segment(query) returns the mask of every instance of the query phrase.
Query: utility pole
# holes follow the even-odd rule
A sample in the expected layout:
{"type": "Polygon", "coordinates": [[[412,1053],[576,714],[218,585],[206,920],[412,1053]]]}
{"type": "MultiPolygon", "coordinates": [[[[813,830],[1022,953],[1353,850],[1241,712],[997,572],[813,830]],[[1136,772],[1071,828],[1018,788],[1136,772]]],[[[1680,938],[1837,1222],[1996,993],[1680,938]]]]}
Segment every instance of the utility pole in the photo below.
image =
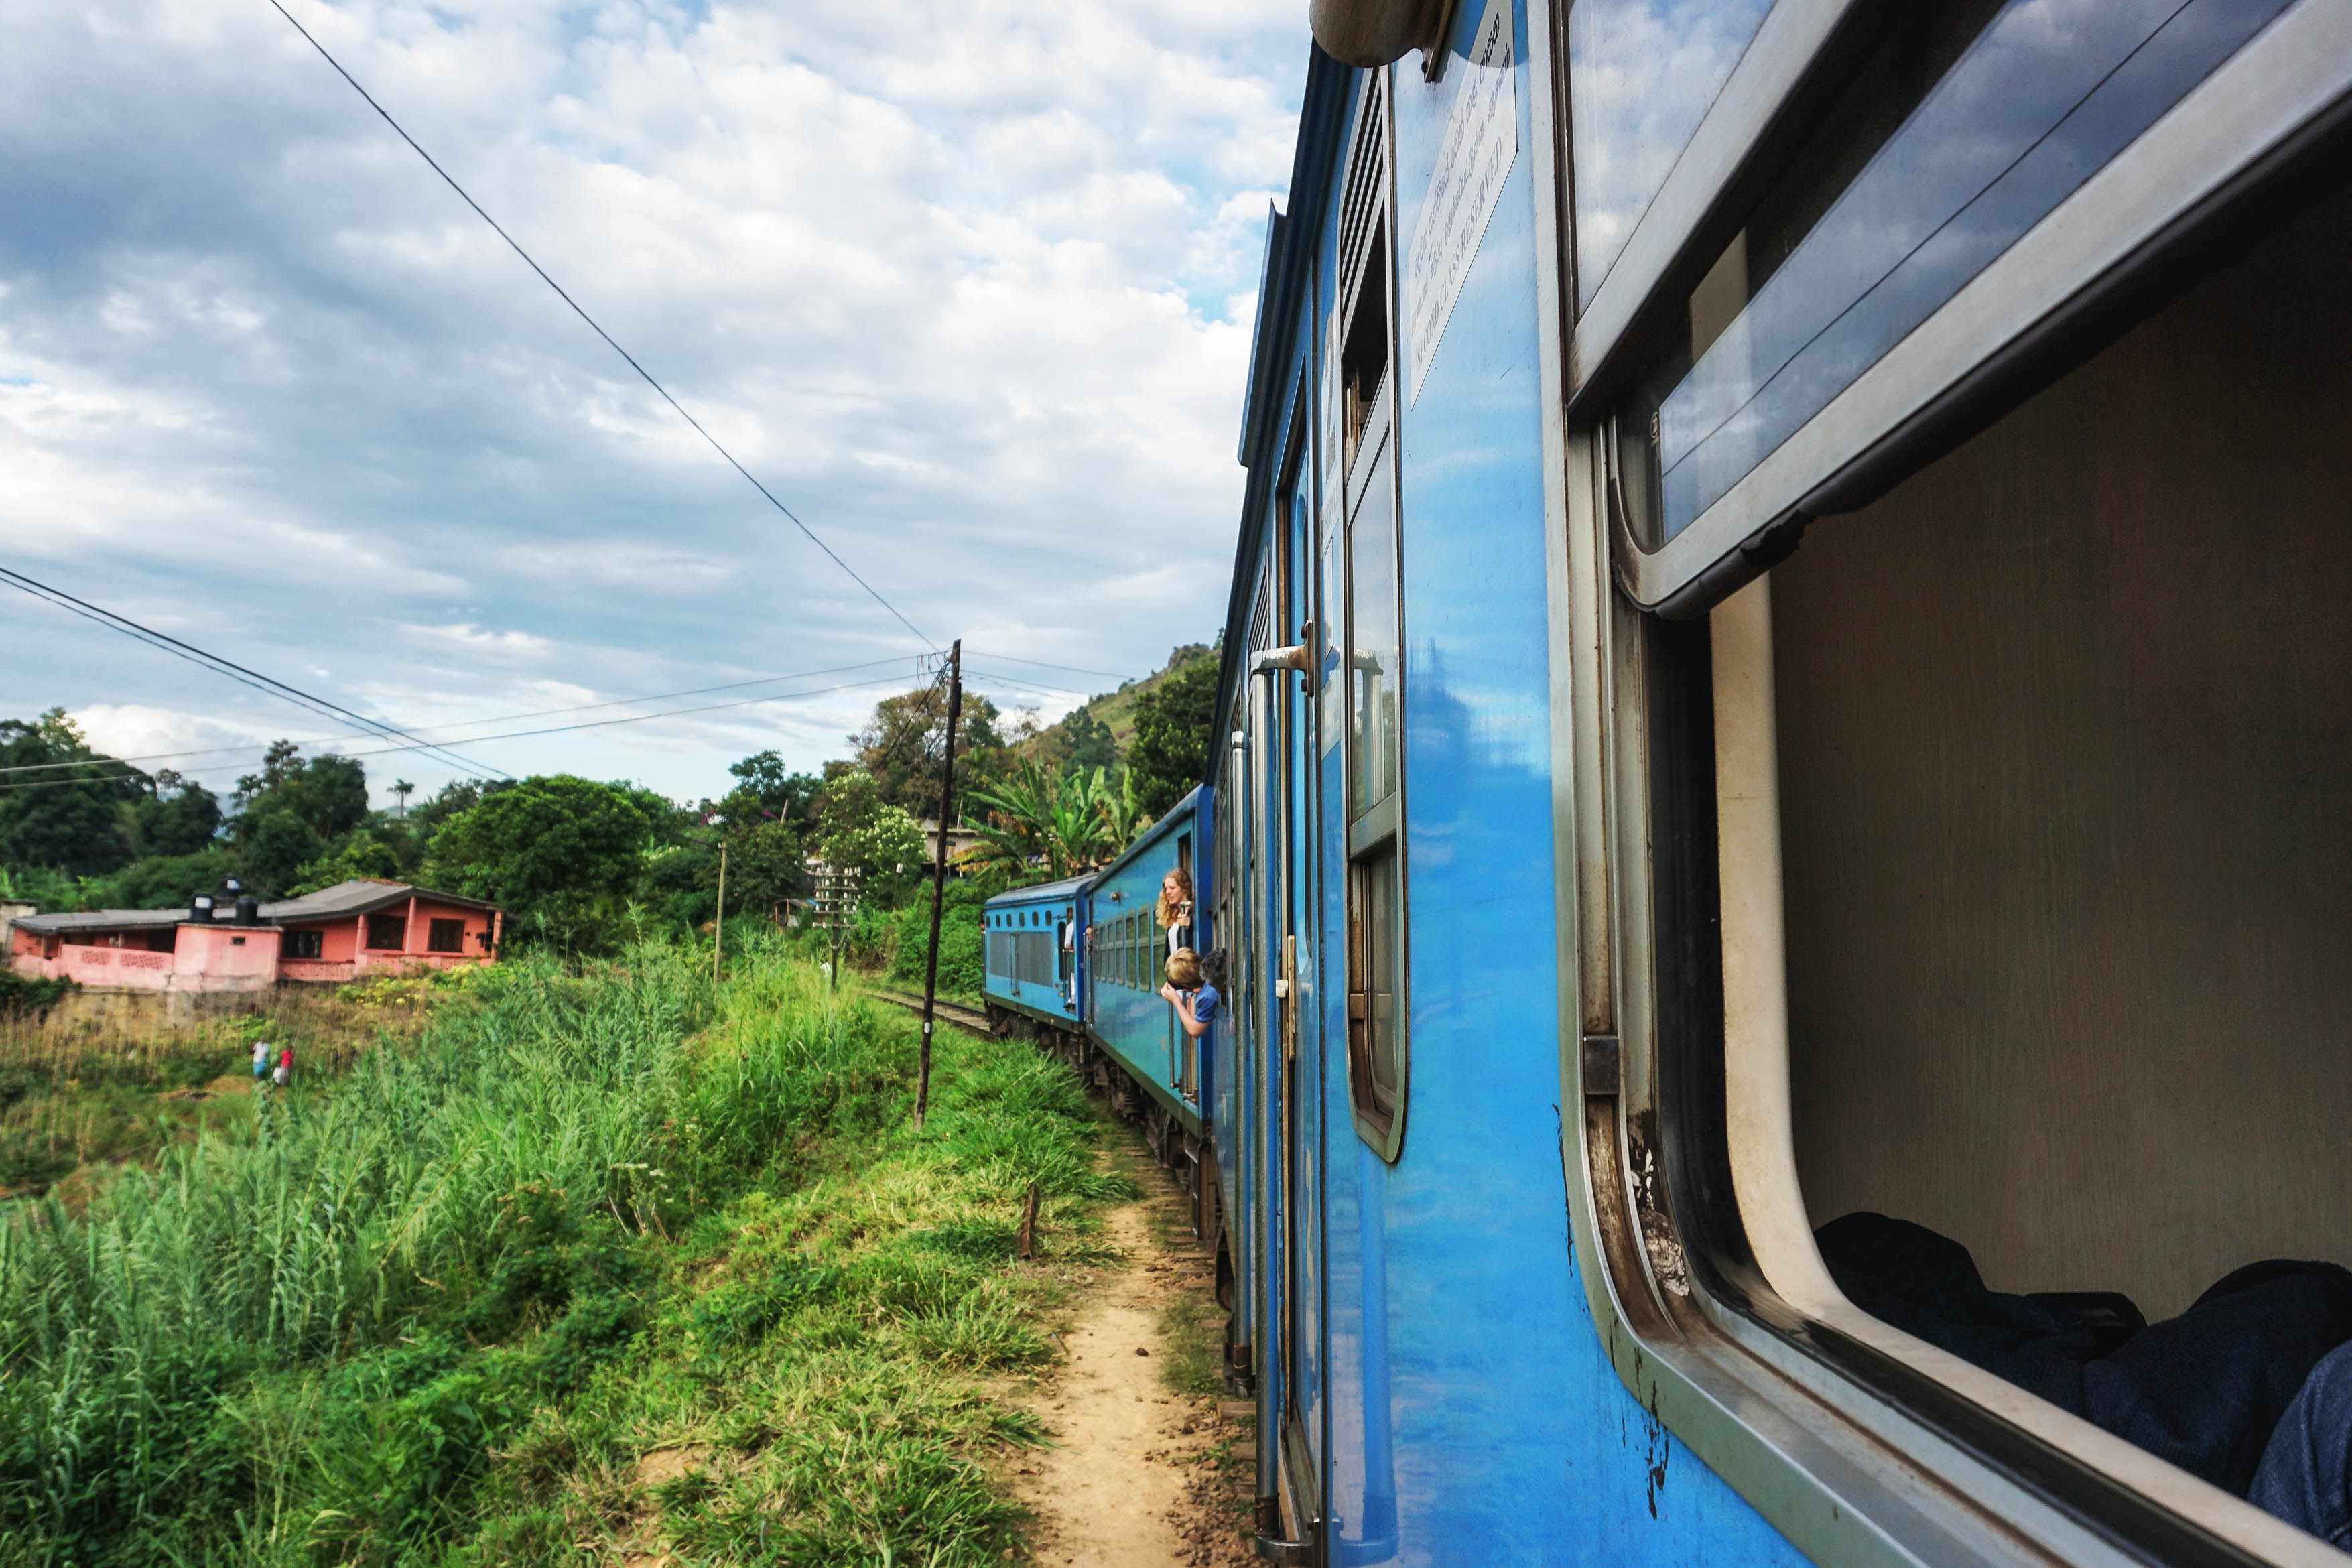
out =
{"type": "Polygon", "coordinates": [[[919,1053],[919,1078],[914,1116],[915,1130],[921,1131],[928,1105],[935,1006],[936,981],[940,949],[947,856],[954,788],[954,757],[961,701],[961,638],[952,643],[949,657],[949,700],[934,872],[934,893],[926,969],[919,1053]]]}
{"type": "Polygon", "coordinates": [[[723,941],[724,900],[727,861],[727,843],[722,837],[718,877],[718,906],[714,927],[713,982],[717,984],[719,978],[719,962],[723,941]]]}

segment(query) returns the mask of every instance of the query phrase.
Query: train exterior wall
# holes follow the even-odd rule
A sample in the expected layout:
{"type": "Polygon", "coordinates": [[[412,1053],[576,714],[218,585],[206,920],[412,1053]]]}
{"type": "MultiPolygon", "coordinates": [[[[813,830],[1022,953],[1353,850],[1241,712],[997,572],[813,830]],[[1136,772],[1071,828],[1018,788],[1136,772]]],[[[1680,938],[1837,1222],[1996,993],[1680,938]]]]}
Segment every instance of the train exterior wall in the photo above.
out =
{"type": "MultiPolygon", "coordinates": [[[[1349,1069],[1341,757],[1328,694],[1297,707],[1321,712],[1306,823],[1265,886],[1309,911],[1298,971],[1298,1161],[1286,1192],[1273,1006],[1234,1014],[1266,1021],[1235,1043],[1231,1085],[1213,1100],[1217,1147],[1246,1150],[1235,1223],[1260,1404],[1263,1495],[1277,1496],[1283,1465],[1311,1477],[1324,1563],[1756,1564],[1801,1561],[1769,1525],[1633,1400],[1606,1358],[1573,1261],[1562,1161],[1559,937],[1552,879],[1552,779],[1538,251],[1554,241],[1539,222],[1536,178],[1550,181],[1548,66],[1525,9],[1506,7],[1515,153],[1453,305],[1423,345],[1411,342],[1418,279],[1402,278],[1398,386],[1403,645],[1402,821],[1410,1079],[1399,1157],[1391,1163],[1355,1132],[1349,1069]]],[[[1323,432],[1343,161],[1357,100],[1371,78],[1316,58],[1288,215],[1261,298],[1293,300],[1286,316],[1262,316],[1243,456],[1253,473],[1233,611],[1225,631],[1227,715],[1243,722],[1255,582],[1291,510],[1274,490],[1300,432],[1323,432]]],[[[1484,84],[1464,56],[1490,8],[1465,5],[1454,19],[1448,69],[1432,84],[1408,63],[1385,73],[1394,94],[1394,254],[1408,255],[1460,93],[1484,84]]],[[[1329,462],[1318,448],[1300,461],[1310,518],[1323,518],[1329,462]]],[[[1097,987],[1097,1028],[1128,1030],[1131,1013],[1097,987]]],[[[1310,582],[1314,622],[1332,626],[1338,583],[1310,582]]],[[[1281,972],[1282,952],[1254,954],[1261,985],[1281,972]]],[[[1285,1529],[1279,1510],[1261,1502],[1261,1527],[1285,1529]]]]}

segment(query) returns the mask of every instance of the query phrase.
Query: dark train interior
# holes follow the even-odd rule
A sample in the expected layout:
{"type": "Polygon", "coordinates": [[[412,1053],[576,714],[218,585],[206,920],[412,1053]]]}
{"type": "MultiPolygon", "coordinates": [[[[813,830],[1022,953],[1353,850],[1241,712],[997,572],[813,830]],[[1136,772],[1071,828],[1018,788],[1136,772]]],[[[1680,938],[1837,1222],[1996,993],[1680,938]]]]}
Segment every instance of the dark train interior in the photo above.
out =
{"type": "Polygon", "coordinates": [[[2230,1268],[2269,1257],[2352,1262],[2352,195],[2323,193],[2079,367],[1862,511],[1820,521],[1770,579],[1783,874],[1791,1111],[1799,1176],[1811,1223],[1865,1209],[1916,1221],[1966,1245],[1996,1291],[2123,1291],[2153,1321],[2178,1312],[2230,1268]]]}

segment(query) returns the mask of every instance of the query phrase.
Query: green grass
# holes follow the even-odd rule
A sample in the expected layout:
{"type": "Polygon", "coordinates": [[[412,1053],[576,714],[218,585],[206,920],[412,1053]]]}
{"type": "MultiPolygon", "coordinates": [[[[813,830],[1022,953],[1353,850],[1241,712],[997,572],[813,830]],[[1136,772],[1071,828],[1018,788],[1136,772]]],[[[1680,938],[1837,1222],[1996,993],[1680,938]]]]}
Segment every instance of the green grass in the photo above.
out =
{"type": "Polygon", "coordinates": [[[832,1000],[812,970],[762,946],[733,955],[723,989],[690,954],[652,947],[582,975],[540,961],[503,964],[434,1015],[412,1045],[362,1053],[341,1079],[247,1100],[243,1127],[163,1145],[151,1170],[125,1169],[75,1212],[52,1199],[16,1205],[0,1219],[0,1563],[587,1563],[663,1544],[697,1563],[981,1563],[1016,1548],[1018,1519],[990,1468],[1004,1449],[1036,1440],[1034,1423],[990,1394],[992,1379],[1044,1361],[1056,1264],[1097,1252],[1096,1209],[1132,1185],[1095,1159],[1098,1127],[1070,1075],[1020,1043],[940,1036],[929,1126],[908,1127],[914,1030],[900,1014],[845,994],[832,1000]],[[1020,1201],[1033,1180],[1045,1194],[1037,1262],[1012,1258],[1020,1201]]]}
{"type": "Polygon", "coordinates": [[[24,1018],[0,1021],[0,1199],[38,1194],[61,1182],[66,1201],[77,1204],[89,1179],[124,1162],[151,1162],[163,1146],[211,1131],[233,1137],[251,1128],[249,1048],[257,1037],[294,1047],[304,1083],[346,1071],[368,1044],[412,1038],[432,1006],[478,982],[477,971],[411,980],[377,980],[348,987],[289,990],[271,996],[267,1010],[212,1018],[194,1026],[126,1034],[119,1026],[37,1024],[24,1018]]]}

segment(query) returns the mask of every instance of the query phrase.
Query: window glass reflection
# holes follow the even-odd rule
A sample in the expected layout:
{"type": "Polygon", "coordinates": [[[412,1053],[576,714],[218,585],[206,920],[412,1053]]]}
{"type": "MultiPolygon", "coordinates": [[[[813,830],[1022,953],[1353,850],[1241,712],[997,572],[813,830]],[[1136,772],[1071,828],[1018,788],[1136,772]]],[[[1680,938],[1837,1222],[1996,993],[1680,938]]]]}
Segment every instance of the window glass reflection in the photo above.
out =
{"type": "Polygon", "coordinates": [[[1664,537],[1676,534],[2285,7],[2280,0],[2011,0],[1737,313],[1711,332],[1693,334],[1696,362],[1657,407],[1654,439],[1664,537]]]}
{"type": "Polygon", "coordinates": [[[1360,815],[1388,796],[1394,787],[1398,748],[1399,668],[1395,514],[1391,468],[1393,448],[1381,450],[1349,527],[1349,745],[1351,815],[1360,815]]]}
{"type": "Polygon", "coordinates": [[[1576,0],[1568,19],[1575,231],[1579,310],[1591,300],[1770,8],[1772,0],[1576,0]]]}

